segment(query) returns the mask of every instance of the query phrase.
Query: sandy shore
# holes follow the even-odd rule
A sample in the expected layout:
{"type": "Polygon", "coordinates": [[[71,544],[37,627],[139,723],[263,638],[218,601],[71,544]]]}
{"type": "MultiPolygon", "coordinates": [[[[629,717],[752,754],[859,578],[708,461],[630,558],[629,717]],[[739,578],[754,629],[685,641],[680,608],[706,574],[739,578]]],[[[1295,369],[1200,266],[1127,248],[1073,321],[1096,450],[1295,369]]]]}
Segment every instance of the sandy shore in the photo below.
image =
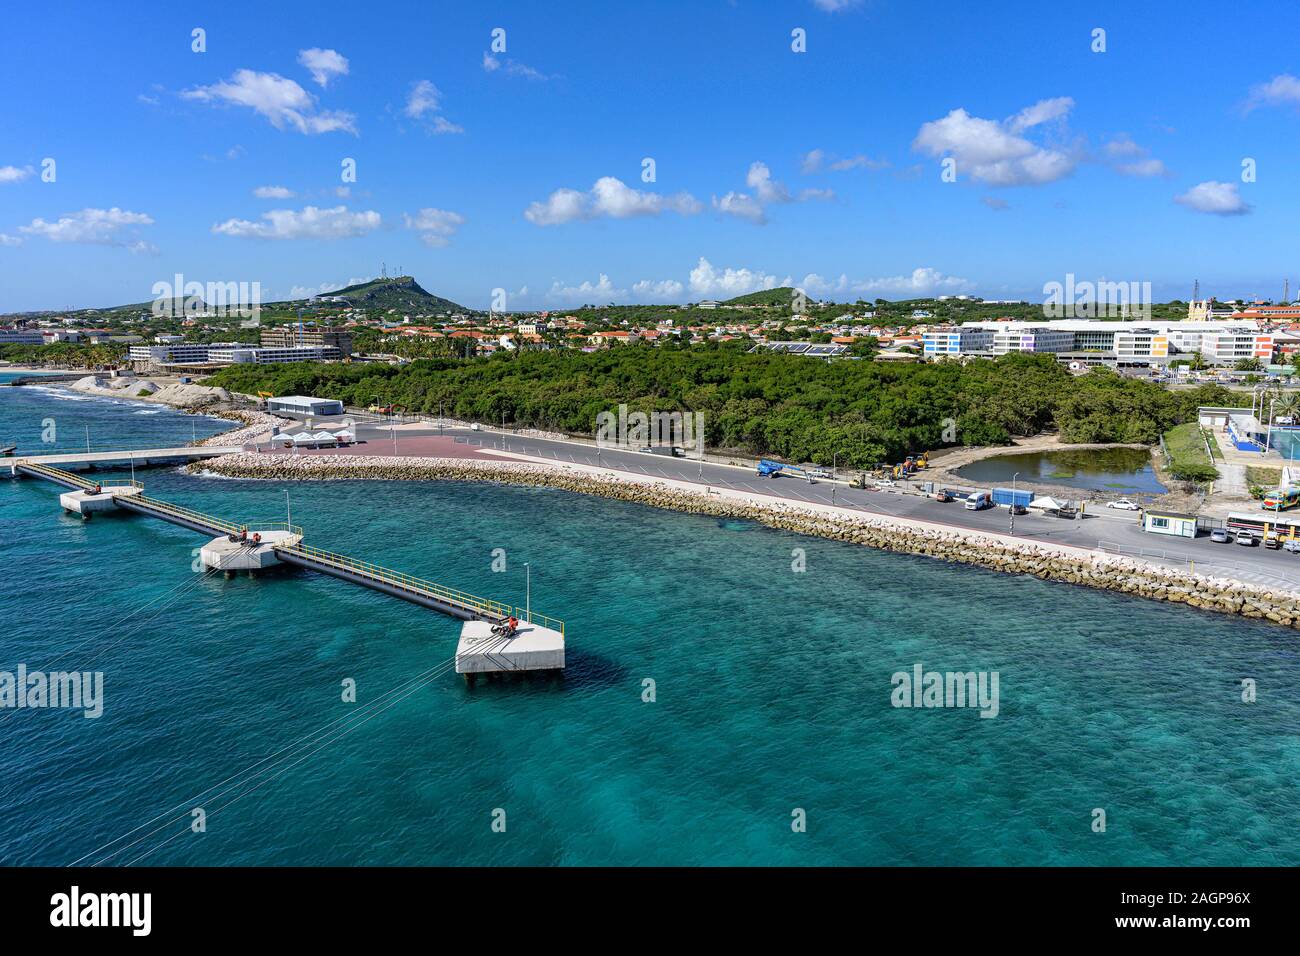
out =
{"type": "Polygon", "coordinates": [[[225,419],[235,423],[232,428],[200,440],[197,445],[223,444],[228,445],[252,443],[265,439],[282,420],[252,406],[247,400],[223,389],[191,384],[181,384],[177,379],[165,377],[138,377],[108,378],[103,376],[89,375],[75,382],[68,383],[66,387],[74,391],[107,398],[167,406],[187,413],[225,419]]]}

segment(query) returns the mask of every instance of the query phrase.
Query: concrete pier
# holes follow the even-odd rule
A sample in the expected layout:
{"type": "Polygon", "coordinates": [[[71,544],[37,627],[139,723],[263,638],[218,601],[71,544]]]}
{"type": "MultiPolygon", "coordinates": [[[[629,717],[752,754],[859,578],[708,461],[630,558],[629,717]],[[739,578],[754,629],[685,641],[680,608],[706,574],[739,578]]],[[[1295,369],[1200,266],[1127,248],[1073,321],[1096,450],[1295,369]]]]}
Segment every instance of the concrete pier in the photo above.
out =
{"type": "Polygon", "coordinates": [[[282,530],[257,531],[250,528],[246,539],[232,541],[228,535],[215,538],[200,549],[200,558],[205,568],[230,572],[245,570],[254,571],[281,564],[276,546],[291,546],[301,541],[301,535],[282,530]]]}
{"type": "Polygon", "coordinates": [[[118,508],[117,498],[142,494],[142,489],[138,487],[108,486],[98,493],[91,491],[72,491],[61,494],[59,500],[62,507],[67,511],[87,517],[97,512],[114,510],[118,508]]]}
{"type": "Polygon", "coordinates": [[[463,626],[455,657],[455,671],[466,676],[467,682],[472,683],[475,675],[486,674],[531,671],[561,670],[565,667],[564,652],[564,637],[561,632],[520,620],[515,636],[507,640],[494,636],[491,632],[491,623],[487,621],[467,621],[463,626]]]}

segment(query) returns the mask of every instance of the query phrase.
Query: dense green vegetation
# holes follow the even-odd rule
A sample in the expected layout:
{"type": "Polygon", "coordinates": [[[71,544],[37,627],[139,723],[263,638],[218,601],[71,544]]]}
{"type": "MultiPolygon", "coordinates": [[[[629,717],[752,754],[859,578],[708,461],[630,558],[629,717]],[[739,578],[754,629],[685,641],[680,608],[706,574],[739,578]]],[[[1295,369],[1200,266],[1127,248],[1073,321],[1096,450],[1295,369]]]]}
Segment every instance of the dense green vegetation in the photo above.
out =
{"type": "Polygon", "coordinates": [[[867,466],[946,444],[994,445],[1055,428],[1070,442],[1154,442],[1172,425],[1193,419],[1199,404],[1223,404],[1227,392],[1215,385],[1176,393],[1102,369],[1078,379],[1047,356],[1010,354],[995,361],[906,365],[865,361],[831,362],[722,347],[660,348],[633,346],[598,352],[522,352],[472,360],[430,359],[404,366],[298,363],[290,365],[234,366],[219,371],[205,382],[245,393],[306,394],[335,398],[355,406],[394,402],[419,412],[449,414],[460,418],[591,434],[598,414],[625,402],[631,411],[697,411],[703,413],[709,446],[799,460],[867,466]]]}
{"type": "Polygon", "coordinates": [[[93,369],[99,366],[112,366],[122,361],[127,353],[127,346],[120,344],[93,345],[60,342],[47,345],[0,345],[0,359],[14,364],[76,369],[93,369]]]}
{"type": "Polygon", "coordinates": [[[1219,474],[1209,456],[1201,426],[1194,420],[1176,426],[1164,434],[1165,447],[1169,455],[1169,472],[1175,479],[1188,482],[1202,482],[1216,480],[1219,474]]]}

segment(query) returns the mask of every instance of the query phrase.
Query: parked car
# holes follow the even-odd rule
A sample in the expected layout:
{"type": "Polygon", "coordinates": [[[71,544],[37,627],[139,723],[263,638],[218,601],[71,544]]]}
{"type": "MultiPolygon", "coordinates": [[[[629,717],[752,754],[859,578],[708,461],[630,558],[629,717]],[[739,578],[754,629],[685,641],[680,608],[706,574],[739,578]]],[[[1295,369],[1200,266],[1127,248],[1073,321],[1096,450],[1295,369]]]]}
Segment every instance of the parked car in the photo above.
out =
{"type": "Polygon", "coordinates": [[[1300,539],[1288,539],[1282,542],[1282,549],[1292,553],[1300,553],[1300,539]]]}
{"type": "Polygon", "coordinates": [[[809,473],[813,478],[827,479],[831,479],[833,476],[829,470],[823,469],[812,469],[809,473]]]}
{"type": "Polygon", "coordinates": [[[890,487],[895,487],[896,483],[890,479],[878,479],[874,482],[877,488],[890,487]]]}
{"type": "Polygon", "coordinates": [[[1120,498],[1106,503],[1107,508],[1130,511],[1136,511],[1140,510],[1140,506],[1128,499],[1124,498],[1120,498]]]}
{"type": "Polygon", "coordinates": [[[1270,532],[1264,536],[1262,543],[1264,547],[1269,549],[1276,550],[1280,548],[1281,544],[1281,540],[1277,534],[1270,532]]]}
{"type": "Polygon", "coordinates": [[[1228,543],[1231,539],[1228,531],[1223,528],[1214,528],[1210,534],[1210,541],[1217,543],[1228,543]]]}
{"type": "Polygon", "coordinates": [[[954,494],[948,489],[939,489],[933,494],[934,500],[946,503],[954,500],[954,494]]]}
{"type": "Polygon", "coordinates": [[[1028,510],[1026,506],[1018,504],[1013,504],[1008,506],[1011,512],[1016,515],[1024,515],[1028,513],[1028,510]]]}
{"type": "Polygon", "coordinates": [[[1247,530],[1241,530],[1236,533],[1235,540],[1235,544],[1246,546],[1254,546],[1258,543],[1254,534],[1247,530]]]}

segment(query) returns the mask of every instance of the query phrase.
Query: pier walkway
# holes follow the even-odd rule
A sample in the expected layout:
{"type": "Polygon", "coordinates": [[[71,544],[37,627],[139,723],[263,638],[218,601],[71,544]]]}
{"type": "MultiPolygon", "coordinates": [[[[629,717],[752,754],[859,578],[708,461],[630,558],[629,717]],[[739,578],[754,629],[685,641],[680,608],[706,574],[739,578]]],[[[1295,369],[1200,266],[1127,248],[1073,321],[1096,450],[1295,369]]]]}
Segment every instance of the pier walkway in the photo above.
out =
{"type": "Polygon", "coordinates": [[[67,470],[112,469],[124,467],[145,467],[150,465],[177,464],[242,452],[243,445],[212,445],[138,450],[121,450],[63,453],[37,456],[25,455],[0,460],[0,465],[7,465],[12,471],[24,463],[45,465],[67,470]]]}
{"type": "Polygon", "coordinates": [[[48,460],[16,459],[11,474],[40,478],[74,490],[60,498],[65,508],[84,514],[115,507],[154,517],[214,538],[202,551],[203,565],[225,571],[262,569],[280,562],[335,577],[432,609],[466,622],[495,624],[513,616],[522,623],[515,639],[494,639],[487,644],[478,636],[457,653],[457,670],[463,673],[507,670],[562,669],[565,622],[534,611],[471,594],[360,559],[304,545],[302,528],[281,522],[259,522],[254,525],[238,524],[142,494],[144,485],[136,481],[94,481],[49,464],[48,460]],[[512,659],[512,644],[518,644],[517,661],[512,659]],[[487,659],[486,647],[491,647],[491,660],[487,659]]]}

